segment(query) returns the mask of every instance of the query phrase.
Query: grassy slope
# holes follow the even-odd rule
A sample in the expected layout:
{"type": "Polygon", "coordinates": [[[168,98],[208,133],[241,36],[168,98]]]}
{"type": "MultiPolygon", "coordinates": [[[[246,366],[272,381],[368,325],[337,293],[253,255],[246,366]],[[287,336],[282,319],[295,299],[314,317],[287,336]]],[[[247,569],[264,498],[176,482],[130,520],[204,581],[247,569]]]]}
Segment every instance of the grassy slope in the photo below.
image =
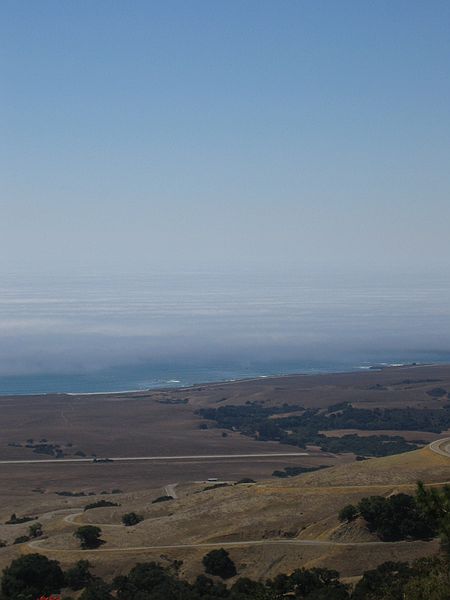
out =
{"type": "MultiPolygon", "coordinates": [[[[145,491],[121,497],[122,507],[89,511],[78,517],[78,522],[109,523],[114,527],[103,526],[106,548],[130,548],[162,544],[193,543],[289,538],[312,540],[316,539],[349,542],[375,541],[358,522],[350,527],[339,525],[336,514],[342,506],[371,494],[387,494],[412,490],[419,477],[429,483],[450,480],[450,460],[423,449],[416,452],[341,466],[281,481],[270,481],[203,491],[201,485],[182,486],[177,500],[157,505],[150,504],[151,495],[145,491]],[[129,509],[145,514],[145,520],[132,529],[120,527],[120,516],[129,509]]],[[[385,560],[409,560],[438,550],[436,542],[405,542],[396,544],[375,543],[368,546],[285,546],[232,547],[229,552],[238,564],[241,575],[264,577],[301,566],[321,565],[336,568],[346,576],[353,576],[385,560]]],[[[200,560],[206,549],[157,550],[117,553],[81,553],[71,535],[74,527],[59,519],[47,527],[50,538],[40,550],[69,563],[83,555],[89,556],[101,573],[117,572],[130,566],[136,560],[160,560],[161,556],[184,559],[183,573],[190,577],[200,570],[200,560]],[[66,549],[61,554],[55,548],[66,549]]]]}

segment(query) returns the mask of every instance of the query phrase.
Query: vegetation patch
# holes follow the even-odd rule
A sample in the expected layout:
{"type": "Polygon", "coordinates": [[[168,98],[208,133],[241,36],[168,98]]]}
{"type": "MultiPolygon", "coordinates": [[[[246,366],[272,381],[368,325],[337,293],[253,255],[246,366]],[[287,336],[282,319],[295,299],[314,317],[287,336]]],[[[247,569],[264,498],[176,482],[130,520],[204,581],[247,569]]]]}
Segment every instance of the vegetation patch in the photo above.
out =
{"type": "Polygon", "coordinates": [[[408,442],[401,436],[376,435],[366,436],[359,436],[356,434],[348,434],[341,437],[333,437],[323,436],[326,438],[315,441],[323,451],[337,454],[350,452],[362,456],[372,456],[376,457],[389,456],[417,449],[419,447],[414,443],[408,442]]]}
{"type": "Polygon", "coordinates": [[[172,398],[169,398],[165,399],[159,399],[155,401],[160,404],[171,405],[185,405],[189,403],[189,398],[180,399],[172,398]]]}
{"type": "Polygon", "coordinates": [[[158,503],[172,500],[174,499],[173,496],[168,495],[164,495],[162,496],[161,496],[152,501],[152,503],[158,503]]]}
{"type": "Polygon", "coordinates": [[[450,411],[446,409],[418,409],[414,408],[398,409],[355,409],[347,402],[340,402],[325,409],[304,409],[297,405],[285,405],[281,407],[271,407],[253,403],[249,405],[229,406],[222,406],[218,408],[204,408],[197,411],[203,418],[215,421],[217,427],[236,431],[262,441],[271,440],[304,448],[308,445],[317,445],[325,452],[338,453],[351,452],[360,456],[372,456],[377,457],[388,456],[417,449],[417,444],[405,440],[402,436],[374,435],[365,437],[351,434],[340,437],[328,437],[320,431],[330,431],[335,429],[390,430],[410,430],[439,432],[450,427],[450,411]],[[297,412],[303,410],[302,414],[285,415],[290,412],[297,412]],[[276,419],[270,418],[277,414],[283,415],[276,419]]]}
{"type": "Polygon", "coordinates": [[[56,458],[62,458],[67,455],[86,456],[82,450],[73,451],[73,443],[67,442],[61,445],[61,444],[54,442],[50,442],[45,438],[40,439],[39,441],[35,441],[32,437],[23,442],[16,442],[18,441],[9,442],[7,445],[11,447],[31,449],[33,453],[47,455],[56,458]]]}
{"type": "Polygon", "coordinates": [[[19,544],[24,543],[30,541],[30,537],[26,535],[23,535],[16,538],[15,539],[13,543],[14,544],[19,544]]]}
{"type": "Polygon", "coordinates": [[[103,500],[103,499],[89,504],[84,507],[84,511],[96,508],[107,507],[116,507],[121,505],[119,504],[111,501],[103,500]]]}
{"type": "MultiPolygon", "coordinates": [[[[55,494],[60,496],[69,497],[80,497],[88,495],[88,494],[83,491],[78,492],[64,491],[56,491],[55,494]]],[[[89,493],[92,494],[94,493],[89,493]]]]}
{"type": "Polygon", "coordinates": [[[225,580],[235,576],[237,573],[235,565],[231,559],[228,552],[222,548],[217,550],[213,550],[204,556],[202,561],[206,573],[218,576],[225,580]]]}
{"type": "MultiPolygon", "coordinates": [[[[325,568],[296,569],[291,574],[279,574],[275,578],[260,581],[239,577],[226,587],[224,582],[201,574],[191,584],[177,575],[183,561],[174,561],[166,569],[156,562],[138,563],[127,574],[115,577],[112,582],[107,582],[91,573],[89,561],[81,560],[64,572],[58,562],[39,554],[28,554],[15,559],[4,569],[0,589],[2,600],[34,600],[43,596],[59,595],[65,587],[80,593],[79,600],[201,600],[285,600],[289,598],[300,600],[447,600],[450,587],[449,561],[447,556],[438,556],[416,560],[412,564],[390,561],[364,573],[353,589],[341,581],[337,571],[325,568]]],[[[209,552],[202,560],[205,572],[226,580],[237,576],[237,568],[225,549],[209,552]]]]}
{"type": "Polygon", "coordinates": [[[366,522],[368,530],[377,534],[382,541],[390,542],[408,539],[418,539],[427,540],[437,536],[437,522],[426,514],[413,496],[405,494],[397,494],[387,498],[380,496],[373,496],[362,499],[356,506],[350,505],[343,508],[339,515],[341,521],[350,521],[359,516],[363,517],[366,522]]]}
{"type": "Polygon", "coordinates": [[[73,567],[68,569],[65,574],[65,585],[75,591],[81,590],[86,587],[94,580],[94,576],[89,572],[90,565],[89,561],[85,560],[80,560],[73,567]]]}
{"type": "Polygon", "coordinates": [[[143,520],[142,516],[135,513],[136,512],[131,512],[123,515],[121,521],[122,519],[122,523],[126,526],[133,526],[137,524],[143,520]]]}
{"type": "Polygon", "coordinates": [[[101,531],[99,527],[91,525],[86,525],[78,528],[73,534],[79,541],[82,549],[95,549],[105,542],[100,539],[101,531]]]}
{"type": "Polygon", "coordinates": [[[360,516],[365,520],[368,530],[377,534],[381,540],[388,542],[411,539],[416,540],[427,540],[440,535],[444,548],[450,549],[450,528],[449,524],[450,492],[450,485],[445,485],[442,489],[426,488],[420,481],[414,496],[402,493],[393,495],[387,498],[383,496],[372,496],[361,499],[357,505],[347,505],[339,513],[340,522],[350,522],[360,516]]]}
{"type": "Polygon", "coordinates": [[[443,397],[447,394],[447,390],[443,388],[439,387],[436,387],[426,392],[428,395],[434,398],[439,398],[443,397]]]}
{"type": "Polygon", "coordinates": [[[5,522],[5,524],[12,524],[12,525],[24,523],[37,519],[37,517],[26,516],[20,517],[17,516],[16,513],[13,513],[8,521],[5,522]]]}
{"type": "Polygon", "coordinates": [[[206,487],[201,491],[205,491],[212,490],[225,487],[229,487],[231,485],[228,483],[225,482],[221,483],[217,483],[206,487]]]}
{"type": "Polygon", "coordinates": [[[316,467],[307,467],[299,466],[289,467],[291,466],[286,467],[282,470],[274,470],[271,476],[282,478],[293,477],[301,474],[315,471],[323,469],[328,467],[325,465],[321,465],[316,467]]]}

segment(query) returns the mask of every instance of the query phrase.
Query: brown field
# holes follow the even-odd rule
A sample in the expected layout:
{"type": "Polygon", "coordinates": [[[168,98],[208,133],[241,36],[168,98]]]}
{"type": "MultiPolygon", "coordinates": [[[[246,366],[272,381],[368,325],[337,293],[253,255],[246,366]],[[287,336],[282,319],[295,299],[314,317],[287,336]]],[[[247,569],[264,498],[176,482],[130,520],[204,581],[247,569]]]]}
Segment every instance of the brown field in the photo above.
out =
{"type": "MultiPolygon", "coordinates": [[[[450,479],[450,460],[426,449],[386,458],[354,462],[354,456],[328,456],[319,452],[303,457],[273,457],[194,459],[137,462],[1,464],[0,519],[3,524],[12,512],[38,516],[47,537],[34,548],[26,544],[11,545],[14,538],[27,532],[28,525],[0,525],[0,537],[10,544],[0,550],[0,568],[20,553],[40,550],[68,565],[85,555],[94,564],[98,573],[109,578],[128,569],[138,560],[184,559],[183,574],[190,578],[200,571],[201,557],[208,551],[207,547],[151,549],[155,546],[189,544],[234,543],[228,548],[242,575],[257,577],[269,576],[298,567],[320,565],[339,569],[344,576],[353,577],[387,559],[405,560],[436,552],[436,542],[405,542],[390,545],[375,541],[361,525],[341,526],[336,517],[341,507],[366,495],[412,490],[418,478],[436,484],[450,479]],[[105,544],[97,551],[80,551],[72,535],[77,522],[101,523],[105,544]],[[271,478],[272,471],[290,465],[328,465],[332,468],[283,480],[271,478]],[[101,498],[120,501],[121,507],[91,510],[77,516],[86,503],[101,498]],[[121,515],[134,509],[146,518],[135,527],[125,528],[120,523],[121,515]],[[151,504],[171,484],[176,484],[177,498],[167,503],[151,504]],[[56,491],[82,491],[96,494],[88,499],[57,496],[56,491]],[[231,483],[228,487],[204,491],[209,476],[231,483]],[[257,480],[255,484],[231,485],[245,476],[257,480]],[[119,487],[123,492],[113,496],[97,494],[119,487]],[[315,543],[301,546],[301,540],[315,543]]],[[[199,429],[202,420],[194,413],[198,407],[261,400],[268,405],[297,404],[307,407],[324,407],[347,400],[358,406],[444,406],[449,398],[433,399],[426,392],[435,387],[450,389],[450,367],[444,366],[392,368],[380,371],[313,376],[296,376],[200,386],[190,389],[110,395],[72,396],[1,397],[0,460],[45,459],[49,456],[34,454],[31,449],[8,446],[11,442],[23,443],[30,438],[59,444],[69,458],[77,451],[104,457],[170,456],[296,452],[296,447],[257,441],[230,431],[224,438],[220,429],[199,429]],[[186,404],[160,403],[186,399],[186,404]]],[[[405,438],[430,441],[443,435],[418,432],[404,432],[405,438]]],[[[336,435],[354,432],[366,435],[379,432],[335,431],[336,435]]]]}
{"type": "MultiPolygon", "coordinates": [[[[363,372],[309,376],[291,376],[226,383],[211,384],[193,388],[123,394],[87,395],[60,395],[0,397],[3,425],[0,432],[0,459],[46,458],[27,449],[8,446],[11,442],[24,442],[30,438],[37,440],[44,438],[50,442],[59,443],[68,454],[81,450],[88,455],[111,456],[176,455],[238,452],[257,452],[262,443],[232,433],[224,439],[220,429],[198,430],[202,419],[194,413],[200,407],[227,404],[243,404],[249,401],[261,401],[269,405],[296,404],[307,407],[324,407],[344,401],[352,402],[354,406],[380,407],[389,406],[441,407],[449,401],[446,397],[437,400],[425,393],[434,387],[450,388],[450,366],[417,366],[363,372]],[[169,404],[161,402],[178,401],[188,399],[188,404],[169,404]],[[68,442],[74,445],[67,449],[68,442]]],[[[277,445],[280,451],[293,448],[277,445]]]]}

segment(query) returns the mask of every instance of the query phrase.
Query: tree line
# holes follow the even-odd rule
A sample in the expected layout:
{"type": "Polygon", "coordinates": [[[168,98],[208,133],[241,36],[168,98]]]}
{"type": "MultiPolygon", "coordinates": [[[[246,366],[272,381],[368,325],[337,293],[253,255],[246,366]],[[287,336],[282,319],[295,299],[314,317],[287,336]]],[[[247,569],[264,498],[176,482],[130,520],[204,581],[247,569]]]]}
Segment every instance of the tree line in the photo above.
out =
{"type": "Polygon", "coordinates": [[[390,436],[382,434],[366,436],[351,434],[340,437],[327,436],[320,432],[341,429],[380,430],[387,429],[402,431],[406,430],[429,431],[439,432],[450,427],[450,412],[449,408],[435,409],[418,409],[414,408],[394,409],[357,409],[352,407],[350,403],[344,402],[331,406],[326,409],[305,409],[298,405],[288,405],[272,407],[252,402],[244,405],[229,405],[216,408],[201,408],[197,413],[205,419],[214,421],[217,427],[236,431],[262,441],[277,441],[303,448],[309,444],[317,445],[325,452],[340,453],[351,452],[357,455],[378,457],[391,455],[418,449],[417,443],[407,441],[400,435],[390,436]],[[285,414],[302,410],[302,414],[285,414]]]}
{"type": "MultiPolygon", "coordinates": [[[[92,574],[88,560],[81,560],[64,572],[58,562],[39,554],[24,555],[14,560],[4,569],[0,589],[0,600],[35,600],[41,596],[60,595],[62,590],[75,593],[80,600],[282,600],[289,598],[300,600],[448,600],[450,587],[450,565],[446,555],[416,560],[411,564],[390,561],[364,573],[354,588],[342,582],[337,571],[324,568],[296,569],[290,574],[281,574],[265,581],[257,581],[244,577],[236,578],[236,569],[227,552],[223,548],[207,554],[203,559],[205,574],[200,574],[192,584],[178,576],[182,561],[174,561],[168,568],[154,562],[139,563],[126,574],[115,577],[110,583],[92,574]],[[235,578],[233,583],[227,586],[223,579],[235,578]]],[[[71,595],[64,595],[64,599],[70,599],[71,595]]]]}
{"type": "Polygon", "coordinates": [[[444,550],[450,557],[450,484],[439,487],[424,486],[423,482],[418,482],[416,491],[414,495],[402,493],[389,496],[372,496],[363,498],[355,505],[348,505],[342,508],[338,515],[341,522],[350,522],[359,517],[363,518],[369,531],[376,533],[382,541],[395,541],[411,539],[416,540],[427,540],[439,536],[444,550]]]}

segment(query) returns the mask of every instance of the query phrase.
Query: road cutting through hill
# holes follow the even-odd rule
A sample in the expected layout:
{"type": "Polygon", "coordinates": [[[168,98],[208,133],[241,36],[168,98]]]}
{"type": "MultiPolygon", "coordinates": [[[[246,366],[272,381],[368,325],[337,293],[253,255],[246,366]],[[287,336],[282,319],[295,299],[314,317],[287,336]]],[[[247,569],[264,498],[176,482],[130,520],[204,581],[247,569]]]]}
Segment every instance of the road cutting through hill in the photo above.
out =
{"type": "MultiPolygon", "coordinates": [[[[329,540],[317,539],[308,540],[293,538],[274,538],[272,539],[240,540],[231,541],[215,542],[181,543],[177,544],[159,544],[143,546],[138,546],[114,548],[108,548],[86,549],[82,550],[83,554],[88,552],[99,553],[160,551],[161,550],[206,548],[239,547],[258,546],[269,545],[312,546],[323,546],[328,547],[333,546],[347,547],[360,546],[364,547],[377,545],[385,547],[388,545],[396,545],[404,543],[404,540],[393,542],[372,541],[352,542],[341,542],[329,540]]],[[[47,547],[44,545],[47,539],[35,539],[27,543],[28,547],[34,550],[38,549],[47,553],[72,553],[81,551],[79,549],[55,548],[55,546],[47,547]]],[[[63,522],[73,525],[87,525],[96,526],[102,528],[124,528],[125,526],[121,524],[93,523],[85,523],[77,522],[76,518],[84,514],[84,511],[77,511],[62,518],[63,522]]],[[[45,514],[55,515],[58,512],[66,511],[70,509],[63,509],[60,511],[54,511],[45,514]]]]}
{"type": "Polygon", "coordinates": [[[450,458],[450,438],[443,438],[438,440],[433,441],[429,446],[430,449],[437,454],[450,458]]]}

